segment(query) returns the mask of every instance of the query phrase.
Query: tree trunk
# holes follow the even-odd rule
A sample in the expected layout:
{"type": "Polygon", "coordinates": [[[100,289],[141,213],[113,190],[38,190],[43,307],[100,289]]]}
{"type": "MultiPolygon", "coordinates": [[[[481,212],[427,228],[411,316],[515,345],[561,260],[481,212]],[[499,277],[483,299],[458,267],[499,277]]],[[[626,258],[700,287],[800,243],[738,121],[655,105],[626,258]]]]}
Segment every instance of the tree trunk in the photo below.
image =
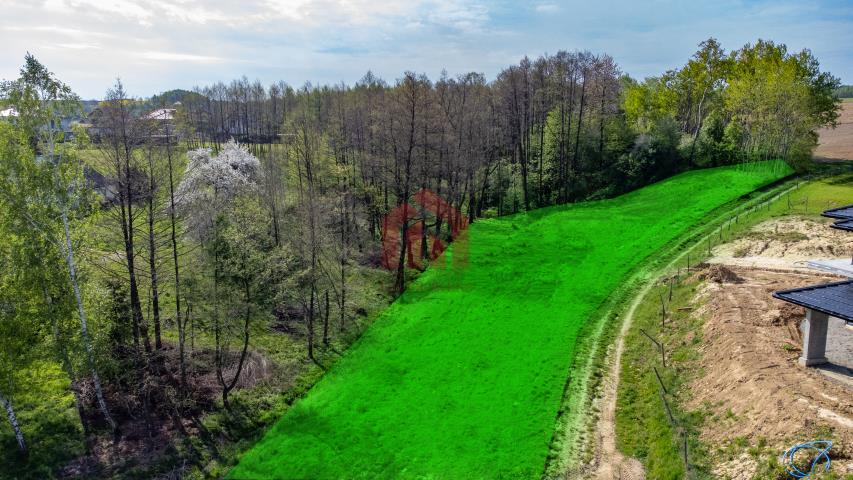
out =
{"type": "Polygon", "coordinates": [[[308,331],[308,336],[307,340],[308,346],[308,358],[315,361],[314,352],[314,317],[315,311],[314,307],[315,297],[315,287],[312,282],[310,293],[307,323],[308,331]]]}
{"type": "Polygon", "coordinates": [[[132,177],[129,165],[129,160],[126,160],[125,173],[125,181],[127,184],[125,188],[125,193],[126,211],[123,207],[121,219],[124,241],[126,266],[129,277],[129,285],[132,320],[134,329],[142,340],[144,345],[145,352],[150,354],[151,350],[150,341],[142,312],[141,302],[139,295],[135,269],[135,255],[133,218],[132,203],[133,205],[132,186],[132,177]]]}
{"type": "Polygon", "coordinates": [[[77,383],[76,375],[69,357],[67,349],[62,342],[58,326],[54,322],[54,338],[60,355],[62,367],[68,376],[70,381],[70,389],[74,397],[76,410],[82,427],[85,440],[84,442],[87,453],[90,453],[89,434],[89,428],[84,416],[83,405],[80,395],[79,387],[77,383]]]}
{"type": "Polygon", "coordinates": [[[583,76],[579,110],[578,122],[576,128],[576,136],[571,169],[573,173],[578,170],[578,165],[579,143],[583,118],[585,103],[585,87],[587,80],[587,73],[583,71],[583,76]]]}
{"type": "Polygon", "coordinates": [[[156,250],[154,224],[154,171],[153,159],[149,150],[149,184],[148,207],[148,219],[149,265],[151,280],[152,312],[155,334],[155,347],[158,351],[162,349],[161,329],[157,271],[156,262],[156,250]]]}
{"type": "Polygon", "coordinates": [[[21,430],[14,410],[11,401],[0,393],[0,403],[2,403],[7,413],[7,417],[12,428],[13,429],[20,453],[26,455],[28,451],[23,433],[21,430]]]}
{"type": "Polygon", "coordinates": [[[219,378],[223,391],[222,393],[223,403],[226,409],[230,410],[230,405],[228,401],[228,395],[235,387],[240,378],[247,354],[250,337],[251,307],[251,291],[248,279],[244,279],[243,283],[246,306],[243,331],[244,335],[242,350],[235,374],[230,383],[225,382],[220,368],[219,373],[219,378]]]}
{"type": "Polygon", "coordinates": [[[568,108],[565,133],[561,135],[561,144],[565,144],[563,150],[561,161],[564,170],[562,179],[563,183],[561,186],[562,190],[562,203],[568,202],[569,194],[569,180],[570,170],[568,154],[568,149],[570,141],[572,126],[572,118],[574,110],[575,78],[574,70],[572,70],[570,83],[568,108]]]}
{"type": "Polygon", "coordinates": [[[415,139],[416,100],[417,96],[416,90],[417,86],[413,85],[409,114],[410,128],[408,138],[407,154],[405,158],[404,173],[404,178],[401,187],[400,195],[398,199],[398,205],[403,205],[403,213],[400,254],[395,282],[395,289],[398,294],[402,294],[405,288],[405,262],[408,240],[407,242],[408,228],[408,205],[410,190],[411,168],[415,139]]]}
{"type": "Polygon", "coordinates": [[[178,332],[180,375],[181,387],[184,394],[186,394],[187,382],[187,376],[185,354],[186,326],[181,316],[180,272],[178,258],[178,250],[176,229],[175,197],[174,188],[173,165],[171,153],[171,140],[168,123],[166,127],[167,143],[167,159],[169,174],[170,216],[170,237],[172,248],[175,278],[175,301],[176,305],[175,314],[178,332]]]}
{"type": "Polygon", "coordinates": [[[523,141],[518,143],[518,152],[521,169],[522,179],[522,184],[523,202],[525,207],[525,211],[530,211],[530,205],[528,191],[528,163],[526,150],[523,145],[523,141]]]}
{"type": "Polygon", "coordinates": [[[691,145],[690,160],[690,165],[694,165],[695,155],[695,149],[699,134],[703,123],[702,112],[703,105],[707,92],[707,87],[703,92],[702,96],[698,105],[697,117],[697,124],[693,136],[693,140],[691,145]]]}
{"type": "Polygon", "coordinates": [[[327,289],[325,292],[325,305],[323,313],[324,317],[323,330],[323,342],[325,347],[329,347],[329,309],[330,305],[329,298],[329,293],[327,289]]]}
{"type": "Polygon", "coordinates": [[[118,427],[110,414],[105,401],[98,373],[95,366],[93,345],[88,333],[88,327],[84,308],[76,274],[76,266],[73,255],[73,247],[71,241],[67,213],[63,208],[62,215],[65,240],[65,256],[67,265],[69,269],[69,274],[77,305],[79,318],[81,322],[81,334],[87,353],[87,361],[92,377],[94,387],[99,408],[113,431],[118,433],[118,427]]]}
{"type": "Polygon", "coordinates": [[[405,288],[405,276],[404,272],[405,266],[405,261],[408,245],[407,237],[408,233],[408,220],[406,219],[408,212],[408,204],[404,203],[403,209],[404,213],[401,227],[400,248],[400,254],[398,259],[398,263],[395,280],[395,290],[398,294],[402,294],[405,288]]]}
{"type": "Polygon", "coordinates": [[[83,405],[81,400],[75,372],[69,356],[67,347],[61,337],[59,326],[52,309],[54,305],[52,297],[49,294],[46,286],[43,286],[43,293],[45,302],[51,310],[51,316],[54,317],[53,326],[54,341],[58,352],[62,367],[70,381],[70,388],[75,400],[75,407],[84,433],[86,453],[90,453],[89,434],[89,429],[83,413],[83,405]]]}
{"type": "MultiPolygon", "coordinates": [[[[213,301],[214,339],[215,345],[214,358],[217,378],[221,385],[224,385],[223,374],[222,342],[221,335],[221,328],[219,314],[219,298],[218,294],[219,286],[219,249],[214,246],[214,267],[213,290],[213,301]]],[[[214,226],[214,243],[218,237],[218,227],[214,226]]],[[[223,400],[227,409],[227,392],[223,390],[223,400]]]]}
{"type": "Polygon", "coordinates": [[[599,168],[603,169],[604,159],[603,153],[604,143],[604,130],[605,110],[605,106],[606,86],[602,86],[602,90],[600,107],[599,130],[599,168]]]}
{"type": "Polygon", "coordinates": [[[544,131],[547,120],[547,113],[543,113],[544,116],[539,128],[539,147],[538,170],[538,205],[540,208],[544,206],[543,189],[543,167],[544,145],[544,131]]]}
{"type": "Polygon", "coordinates": [[[341,246],[340,277],[340,288],[341,288],[339,309],[340,315],[340,323],[339,328],[342,332],[345,328],[346,296],[347,292],[346,283],[346,267],[348,259],[349,233],[350,223],[348,213],[348,195],[344,195],[344,207],[346,208],[343,212],[343,219],[341,227],[341,246]]]}

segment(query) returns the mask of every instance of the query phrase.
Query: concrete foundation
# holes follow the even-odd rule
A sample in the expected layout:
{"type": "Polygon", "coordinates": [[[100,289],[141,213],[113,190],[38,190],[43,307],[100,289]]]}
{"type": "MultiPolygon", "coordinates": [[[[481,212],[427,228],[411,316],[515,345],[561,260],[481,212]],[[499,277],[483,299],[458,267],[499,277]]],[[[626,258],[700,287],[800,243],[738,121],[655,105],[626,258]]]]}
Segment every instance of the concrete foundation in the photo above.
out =
{"type": "Polygon", "coordinates": [[[826,352],[826,346],[829,316],[827,314],[810,309],[806,309],[806,317],[801,326],[803,334],[803,345],[802,354],[799,360],[800,365],[808,367],[827,363],[826,352]]]}

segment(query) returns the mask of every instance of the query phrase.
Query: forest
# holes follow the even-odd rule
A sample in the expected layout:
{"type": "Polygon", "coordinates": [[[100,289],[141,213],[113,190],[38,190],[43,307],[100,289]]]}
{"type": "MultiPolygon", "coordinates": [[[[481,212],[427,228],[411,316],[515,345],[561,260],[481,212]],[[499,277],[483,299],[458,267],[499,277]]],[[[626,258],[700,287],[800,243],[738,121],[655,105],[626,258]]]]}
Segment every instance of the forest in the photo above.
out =
{"type": "MultiPolygon", "coordinates": [[[[361,336],[372,321],[434,258],[421,246],[419,268],[408,267],[409,242],[401,241],[390,272],[380,266],[383,217],[425,189],[434,192],[471,222],[556,205],[610,198],[688,170],[781,158],[799,171],[808,170],[820,127],[834,125],[838,117],[840,80],[823,71],[809,50],[790,52],[785,45],[763,40],[727,52],[713,37],[703,42],[683,66],[640,81],[627,76],[610,55],[564,50],[507,66],[493,80],[478,72],[435,78],[409,71],[390,83],[369,72],[355,85],[269,84],[242,78],[139,100],[118,80],[91,109],[31,54],[26,57],[18,78],[3,81],[0,93],[0,134],[0,396],[8,421],[2,430],[2,469],[17,477],[109,476],[132,471],[143,477],[169,473],[221,477],[238,457],[361,336]]],[[[425,247],[428,235],[451,243],[459,233],[452,219],[420,211],[401,223],[401,239],[411,227],[425,247]]]]}

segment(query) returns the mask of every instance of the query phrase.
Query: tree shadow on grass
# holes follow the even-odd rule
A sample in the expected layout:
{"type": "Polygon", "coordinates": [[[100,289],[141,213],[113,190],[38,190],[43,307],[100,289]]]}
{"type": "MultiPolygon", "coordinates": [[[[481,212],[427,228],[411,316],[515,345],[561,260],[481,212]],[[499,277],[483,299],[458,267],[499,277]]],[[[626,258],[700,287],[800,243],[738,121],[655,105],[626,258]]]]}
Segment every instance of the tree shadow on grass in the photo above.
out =
{"type": "Polygon", "coordinates": [[[0,438],[0,478],[41,479],[54,477],[54,472],[67,462],[84,452],[84,441],[80,427],[65,416],[57,417],[42,415],[37,418],[30,419],[29,428],[22,422],[26,439],[28,443],[29,454],[25,456],[19,453],[17,444],[13,434],[4,432],[0,438]]]}

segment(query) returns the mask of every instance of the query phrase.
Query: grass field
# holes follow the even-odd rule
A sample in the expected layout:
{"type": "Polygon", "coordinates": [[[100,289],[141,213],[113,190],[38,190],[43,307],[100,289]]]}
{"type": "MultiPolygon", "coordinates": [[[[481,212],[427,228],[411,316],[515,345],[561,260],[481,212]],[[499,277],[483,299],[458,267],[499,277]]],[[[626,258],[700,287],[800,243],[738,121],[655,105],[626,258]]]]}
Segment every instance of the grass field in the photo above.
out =
{"type": "Polygon", "coordinates": [[[478,222],[471,226],[468,242],[457,243],[444,261],[425,272],[322,380],[281,419],[229,474],[229,478],[538,478],[543,471],[563,391],[578,332],[590,316],[632,269],[702,219],[710,211],[791,172],[776,162],[751,165],[750,169],[722,168],[686,173],[615,199],[545,209],[509,217],[478,222]]]}

